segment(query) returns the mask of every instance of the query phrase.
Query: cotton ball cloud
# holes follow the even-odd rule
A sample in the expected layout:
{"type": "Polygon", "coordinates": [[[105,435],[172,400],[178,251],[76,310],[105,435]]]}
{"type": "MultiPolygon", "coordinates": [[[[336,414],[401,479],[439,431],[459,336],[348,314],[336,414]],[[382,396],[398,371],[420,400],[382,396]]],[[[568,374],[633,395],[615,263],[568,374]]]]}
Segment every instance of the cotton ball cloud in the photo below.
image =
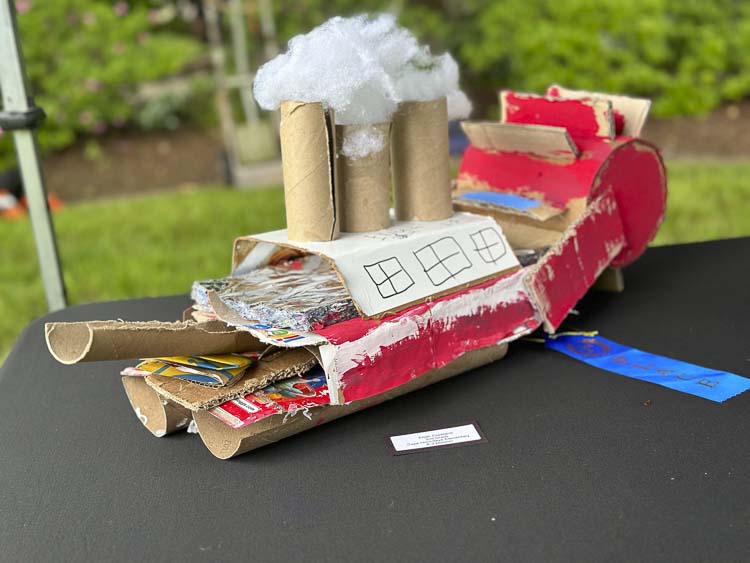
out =
{"type": "Polygon", "coordinates": [[[462,119],[468,117],[472,109],[471,103],[459,87],[459,69],[457,63],[450,54],[446,53],[440,56],[432,57],[427,50],[410,61],[400,69],[394,79],[397,98],[401,101],[427,101],[447,97],[449,119],[462,119]]]}
{"type": "Polygon", "coordinates": [[[268,110],[277,109],[282,101],[319,102],[334,110],[336,122],[345,125],[371,124],[389,120],[397,104],[390,76],[374,52],[373,44],[383,39],[389,50],[394,50],[399,41],[391,35],[396,31],[394,22],[390,16],[383,16],[372,20],[363,15],[352,18],[333,18],[306,34],[295,37],[289,43],[287,52],[274,58],[259,69],[254,84],[254,94],[260,106],[268,110]]]}
{"type": "MultiPolygon", "coordinates": [[[[345,125],[369,125],[389,121],[399,101],[426,101],[447,97],[449,119],[466,118],[471,111],[471,103],[459,87],[459,69],[454,59],[448,54],[433,56],[427,46],[421,45],[410,31],[397,25],[395,17],[389,13],[373,18],[363,15],[350,18],[335,17],[306,34],[297,36],[289,42],[288,50],[260,67],[254,83],[254,95],[260,106],[268,110],[278,109],[282,101],[320,102],[334,111],[336,124],[345,125]]],[[[341,153],[352,158],[360,158],[382,149],[384,141],[381,134],[375,128],[355,128],[344,140],[341,153]]]]}

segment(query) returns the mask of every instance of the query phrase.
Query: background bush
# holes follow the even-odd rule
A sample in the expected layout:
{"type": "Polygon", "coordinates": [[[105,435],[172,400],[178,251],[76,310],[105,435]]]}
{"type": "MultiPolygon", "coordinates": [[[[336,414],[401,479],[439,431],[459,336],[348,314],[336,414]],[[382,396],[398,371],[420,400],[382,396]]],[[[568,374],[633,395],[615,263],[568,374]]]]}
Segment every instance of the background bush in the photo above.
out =
{"type": "Polygon", "coordinates": [[[493,103],[498,87],[541,92],[553,81],[575,88],[595,89],[650,97],[654,100],[653,113],[658,116],[693,115],[707,112],[724,102],[738,100],[750,94],[750,0],[461,0],[425,1],[283,0],[274,3],[282,44],[292,36],[307,30],[335,14],[351,14],[397,7],[401,22],[438,49],[450,50],[460,62],[464,83],[478,102],[493,103]]]}
{"type": "MultiPolygon", "coordinates": [[[[30,86],[37,103],[47,112],[47,121],[39,132],[40,144],[44,150],[69,146],[79,134],[100,134],[111,128],[122,127],[136,118],[143,109],[136,100],[139,85],[174,74],[203,51],[203,45],[197,40],[168,25],[167,18],[161,10],[144,1],[137,2],[96,0],[16,0],[19,28],[30,86]]],[[[0,165],[12,158],[12,145],[8,134],[0,138],[0,165]]]]}

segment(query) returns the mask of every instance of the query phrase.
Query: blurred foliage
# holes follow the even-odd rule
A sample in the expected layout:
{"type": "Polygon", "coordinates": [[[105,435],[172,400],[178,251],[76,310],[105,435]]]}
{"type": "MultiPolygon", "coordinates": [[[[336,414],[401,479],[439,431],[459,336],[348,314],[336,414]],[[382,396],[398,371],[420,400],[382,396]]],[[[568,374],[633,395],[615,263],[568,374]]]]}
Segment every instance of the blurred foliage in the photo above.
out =
{"type": "MultiPolygon", "coordinates": [[[[202,43],[177,30],[163,2],[156,6],[145,0],[111,2],[104,0],[16,0],[19,30],[31,89],[36,101],[47,112],[47,120],[38,133],[42,149],[53,149],[68,146],[81,134],[101,134],[113,127],[118,128],[136,120],[144,109],[148,112],[147,102],[137,96],[141,84],[174,75],[203,51],[202,43]]],[[[0,138],[0,166],[12,156],[12,147],[8,134],[0,138]]],[[[171,113],[162,111],[162,118],[175,114],[173,106],[171,113]]]]}
{"type": "Polygon", "coordinates": [[[401,22],[437,49],[451,51],[461,66],[464,84],[479,102],[494,102],[496,90],[502,87],[541,92],[554,81],[570,87],[646,96],[654,99],[653,114],[660,116],[703,114],[724,102],[737,100],[750,95],[750,2],[742,0],[429,0],[390,2],[375,0],[280,0],[273,2],[281,44],[294,35],[308,30],[334,14],[349,15],[390,9],[398,12],[401,22]]]}

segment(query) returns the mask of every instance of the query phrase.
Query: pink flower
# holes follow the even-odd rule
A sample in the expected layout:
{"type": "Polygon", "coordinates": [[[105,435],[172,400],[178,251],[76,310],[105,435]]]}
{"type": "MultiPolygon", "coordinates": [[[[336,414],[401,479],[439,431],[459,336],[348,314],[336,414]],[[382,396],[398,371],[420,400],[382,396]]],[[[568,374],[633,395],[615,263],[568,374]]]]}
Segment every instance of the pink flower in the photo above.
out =
{"type": "Polygon", "coordinates": [[[119,55],[124,53],[126,50],[126,46],[125,44],[121,42],[116,42],[112,47],[114,52],[119,55]]]}
{"type": "Polygon", "coordinates": [[[84,126],[89,125],[93,122],[93,116],[92,112],[88,111],[85,111],[80,114],[79,115],[79,123],[84,126]]]}
{"type": "Polygon", "coordinates": [[[113,7],[115,14],[121,17],[126,15],[129,10],[129,4],[124,1],[118,1],[113,7]]]}
{"type": "Polygon", "coordinates": [[[107,126],[106,122],[102,121],[101,121],[97,123],[96,123],[93,128],[92,130],[95,134],[100,135],[107,131],[107,126]]]}
{"type": "Polygon", "coordinates": [[[137,35],[137,42],[142,45],[150,38],[150,34],[147,32],[142,32],[137,35]]]}
{"type": "Polygon", "coordinates": [[[82,20],[85,26],[90,26],[95,24],[97,19],[95,14],[91,12],[85,12],[82,16],[82,20]]]}
{"type": "Polygon", "coordinates": [[[31,0],[16,0],[15,5],[16,10],[18,14],[23,14],[27,12],[31,9],[31,0]]]}

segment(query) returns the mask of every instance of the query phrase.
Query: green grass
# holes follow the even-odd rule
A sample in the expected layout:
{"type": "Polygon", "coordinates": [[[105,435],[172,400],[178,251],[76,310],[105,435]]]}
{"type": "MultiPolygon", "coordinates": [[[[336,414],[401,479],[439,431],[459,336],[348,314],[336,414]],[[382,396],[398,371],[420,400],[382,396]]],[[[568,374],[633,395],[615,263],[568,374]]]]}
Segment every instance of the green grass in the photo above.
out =
{"type": "MultiPolygon", "coordinates": [[[[154,296],[188,292],[193,279],[221,276],[229,272],[232,240],[235,236],[284,227],[283,192],[273,188],[249,192],[239,192],[221,188],[205,188],[111,201],[103,201],[70,206],[54,216],[71,304],[139,296],[154,296]]],[[[673,162],[668,164],[670,193],[667,218],[654,244],[665,244],[750,235],[750,163],[695,163],[673,162]]],[[[0,361],[4,358],[18,334],[30,320],[45,313],[44,298],[29,221],[0,222],[0,361]]]]}

